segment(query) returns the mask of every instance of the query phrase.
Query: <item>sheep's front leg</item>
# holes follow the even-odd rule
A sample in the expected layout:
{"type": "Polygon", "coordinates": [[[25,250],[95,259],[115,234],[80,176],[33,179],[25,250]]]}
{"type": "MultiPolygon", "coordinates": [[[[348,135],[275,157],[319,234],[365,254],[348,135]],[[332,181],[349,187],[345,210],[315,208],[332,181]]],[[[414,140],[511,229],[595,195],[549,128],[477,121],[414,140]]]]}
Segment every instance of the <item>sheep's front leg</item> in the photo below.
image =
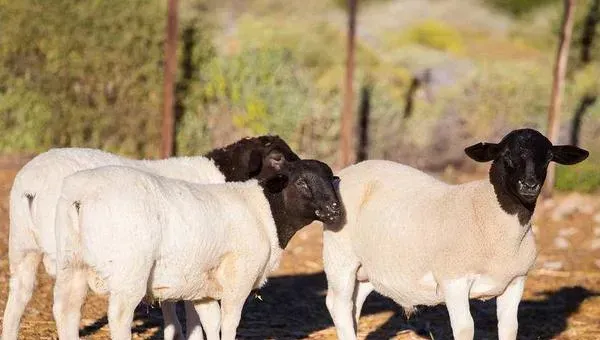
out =
{"type": "Polygon", "coordinates": [[[369,282],[357,282],[354,295],[355,304],[354,309],[354,313],[356,328],[358,330],[359,321],[363,304],[368,296],[374,289],[373,285],[369,282]]]}
{"type": "Polygon", "coordinates": [[[344,340],[352,340],[356,339],[356,329],[354,323],[354,317],[353,312],[354,302],[355,274],[356,268],[338,268],[344,270],[340,270],[335,273],[327,272],[328,290],[326,298],[326,305],[330,313],[335,325],[337,333],[339,339],[344,340]]]}
{"type": "Polygon", "coordinates": [[[326,299],[326,305],[335,325],[337,334],[340,340],[354,340],[357,338],[353,312],[355,308],[354,302],[355,296],[355,289],[357,274],[359,263],[353,254],[349,241],[342,239],[338,239],[334,233],[326,229],[323,234],[324,242],[323,255],[325,272],[327,277],[328,289],[326,299]]]}
{"type": "Polygon", "coordinates": [[[464,278],[444,282],[441,285],[449,315],[454,338],[456,340],[472,340],[474,336],[474,324],[469,307],[469,294],[472,283],[472,280],[464,278]]]}
{"type": "Polygon", "coordinates": [[[175,339],[180,340],[184,340],[182,329],[176,313],[176,301],[165,301],[161,303],[161,309],[163,317],[164,325],[164,340],[173,340],[175,339]]]}
{"type": "Polygon", "coordinates": [[[497,301],[498,333],[499,340],[513,340],[517,338],[518,322],[517,313],[518,315],[518,307],[523,293],[526,276],[522,276],[514,279],[506,288],[502,295],[498,296],[497,301]]]}
{"type": "Polygon", "coordinates": [[[200,337],[195,337],[196,332],[192,334],[188,333],[188,340],[200,340],[201,339],[202,328],[206,334],[206,340],[220,340],[221,316],[221,309],[217,300],[203,300],[203,301],[199,301],[193,305],[195,312],[199,317],[202,327],[195,328],[199,330],[200,334],[200,337]]]}

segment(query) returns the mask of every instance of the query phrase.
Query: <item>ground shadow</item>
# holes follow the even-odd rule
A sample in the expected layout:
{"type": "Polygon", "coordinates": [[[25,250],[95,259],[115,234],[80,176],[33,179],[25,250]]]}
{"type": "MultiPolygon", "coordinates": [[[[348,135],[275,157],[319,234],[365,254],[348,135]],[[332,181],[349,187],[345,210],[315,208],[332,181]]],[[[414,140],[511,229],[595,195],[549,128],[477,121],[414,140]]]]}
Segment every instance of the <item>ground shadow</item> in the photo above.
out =
{"type": "MultiPolygon", "coordinates": [[[[535,299],[521,301],[519,308],[519,328],[518,339],[551,339],[567,329],[567,318],[578,310],[581,304],[588,298],[600,295],[600,294],[579,286],[574,287],[563,287],[557,290],[540,292],[535,299]]],[[[410,329],[427,338],[436,339],[453,339],[446,307],[442,305],[431,307],[421,307],[407,320],[402,309],[396,306],[388,305],[396,312],[386,323],[367,336],[366,340],[388,339],[401,330],[410,329]]],[[[480,301],[471,301],[471,312],[473,316],[476,328],[475,339],[497,339],[497,323],[495,299],[486,302],[480,301]]],[[[376,295],[368,298],[363,314],[369,314],[381,310],[382,304],[394,303],[383,297],[376,295]]]]}
{"type": "MultiPolygon", "coordinates": [[[[136,308],[134,316],[134,325],[132,328],[132,334],[151,334],[148,340],[158,340],[163,339],[163,323],[161,311],[157,306],[153,306],[143,303],[136,308]],[[154,328],[158,329],[152,333],[147,330],[154,328]]],[[[104,316],[97,320],[92,324],[84,326],[79,333],[79,337],[86,337],[94,335],[99,330],[108,324],[108,320],[106,316],[104,316]]],[[[184,320],[183,312],[177,311],[180,319],[184,320]]]]}
{"type": "MultiPolygon", "coordinates": [[[[326,282],[323,272],[318,274],[286,276],[271,278],[265,287],[255,294],[251,294],[245,305],[238,333],[240,339],[302,339],[314,332],[334,326],[325,306],[326,282]]],[[[547,339],[552,338],[566,329],[568,317],[577,311],[582,302],[591,297],[600,295],[581,287],[564,287],[558,290],[542,292],[537,299],[521,301],[519,312],[519,339],[547,339]]],[[[403,330],[413,330],[422,335],[436,339],[451,339],[451,331],[446,306],[422,307],[407,320],[402,309],[392,301],[377,294],[372,294],[367,300],[363,309],[363,316],[391,310],[395,314],[381,326],[367,336],[367,340],[388,339],[403,330]]],[[[487,302],[473,301],[471,307],[476,326],[475,339],[497,339],[495,301],[491,300],[487,302]]],[[[149,328],[159,326],[161,330],[156,332],[151,339],[162,339],[162,319],[159,309],[140,306],[135,314],[139,325],[134,328],[134,332],[143,332],[149,328]]],[[[82,330],[82,335],[90,335],[107,322],[105,318],[82,330]]],[[[180,319],[184,313],[179,309],[180,319]]]]}

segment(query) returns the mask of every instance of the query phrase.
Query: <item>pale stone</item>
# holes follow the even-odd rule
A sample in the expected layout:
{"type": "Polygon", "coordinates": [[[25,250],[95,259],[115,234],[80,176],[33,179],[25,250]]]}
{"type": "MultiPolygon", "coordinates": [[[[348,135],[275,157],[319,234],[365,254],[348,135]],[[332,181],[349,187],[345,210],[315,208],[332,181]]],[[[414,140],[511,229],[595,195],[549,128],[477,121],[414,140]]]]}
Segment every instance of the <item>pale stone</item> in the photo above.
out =
{"type": "Polygon", "coordinates": [[[560,230],[558,234],[563,237],[567,237],[571,236],[575,234],[579,231],[577,228],[573,227],[568,227],[570,228],[564,228],[560,230]]]}
{"type": "Polygon", "coordinates": [[[564,249],[569,247],[570,245],[569,241],[563,237],[556,237],[554,240],[554,244],[556,248],[560,249],[564,249]]]}
{"type": "Polygon", "coordinates": [[[561,261],[548,261],[543,264],[543,268],[550,270],[559,270],[563,268],[563,262],[561,261]]]}

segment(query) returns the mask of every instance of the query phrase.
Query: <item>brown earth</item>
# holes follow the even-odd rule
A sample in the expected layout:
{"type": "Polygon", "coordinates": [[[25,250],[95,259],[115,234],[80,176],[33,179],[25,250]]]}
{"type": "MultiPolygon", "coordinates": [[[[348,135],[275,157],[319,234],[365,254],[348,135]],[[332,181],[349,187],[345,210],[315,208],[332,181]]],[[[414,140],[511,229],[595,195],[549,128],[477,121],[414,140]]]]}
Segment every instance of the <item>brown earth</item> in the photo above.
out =
{"type": "MultiPolygon", "coordinates": [[[[600,197],[560,194],[554,201],[540,205],[534,222],[540,250],[538,261],[527,282],[525,295],[519,310],[519,339],[600,339],[600,220],[594,221],[593,215],[600,217],[600,197]],[[557,209],[565,211],[556,219],[550,218],[557,209]],[[575,208],[568,209],[569,204],[575,208]]],[[[280,267],[260,293],[261,300],[253,295],[247,301],[237,335],[243,339],[336,339],[335,331],[325,306],[326,283],[321,260],[322,232],[320,225],[314,224],[298,233],[287,248],[280,267]]],[[[365,304],[359,330],[361,339],[451,339],[451,331],[445,306],[422,307],[407,320],[401,308],[380,295],[372,294],[365,304]]],[[[40,269],[38,285],[22,321],[20,339],[55,339],[56,334],[51,312],[52,280],[40,269]]],[[[9,279],[7,252],[8,230],[8,193],[20,162],[0,162],[0,309],[5,307],[9,279]]],[[[106,297],[89,296],[84,307],[81,336],[88,339],[109,339],[106,317],[106,297]]],[[[139,305],[134,323],[135,339],[162,339],[160,311],[156,307],[139,305]]],[[[486,302],[473,301],[471,306],[475,321],[477,339],[497,339],[494,300],[486,302]]],[[[464,176],[450,176],[454,182],[484,176],[479,174],[464,176]]]]}

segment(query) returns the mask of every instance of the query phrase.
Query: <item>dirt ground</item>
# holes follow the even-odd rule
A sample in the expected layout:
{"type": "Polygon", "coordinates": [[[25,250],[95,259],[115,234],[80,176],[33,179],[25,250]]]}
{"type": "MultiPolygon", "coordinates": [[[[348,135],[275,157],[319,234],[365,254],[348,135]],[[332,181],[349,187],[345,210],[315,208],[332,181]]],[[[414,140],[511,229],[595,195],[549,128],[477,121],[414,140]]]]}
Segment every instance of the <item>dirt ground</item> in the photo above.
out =
{"type": "MultiPolygon", "coordinates": [[[[556,199],[539,205],[534,223],[540,251],[537,263],[527,282],[525,295],[519,310],[519,339],[600,339],[600,196],[560,194],[556,199]]],[[[252,296],[247,299],[237,337],[243,339],[336,339],[335,331],[325,306],[326,283],[321,260],[322,230],[320,225],[314,224],[299,232],[287,248],[280,267],[260,293],[261,299],[252,296]]],[[[367,299],[359,329],[361,339],[451,339],[451,332],[447,312],[444,306],[422,307],[407,320],[402,309],[386,298],[374,293],[367,299]]],[[[52,280],[40,269],[37,288],[22,320],[20,339],[55,339],[56,334],[51,312],[52,280]]],[[[9,275],[7,253],[8,229],[8,193],[19,162],[0,163],[0,308],[4,310],[7,295],[9,275]]],[[[90,295],[84,307],[81,336],[88,339],[109,339],[106,315],[106,298],[90,295]]],[[[136,313],[134,325],[135,339],[162,339],[160,310],[156,307],[140,305],[136,313]]],[[[475,321],[477,339],[497,339],[495,301],[473,301],[471,307],[475,321]]],[[[480,173],[463,177],[453,176],[452,180],[459,181],[485,175],[480,173]]]]}

